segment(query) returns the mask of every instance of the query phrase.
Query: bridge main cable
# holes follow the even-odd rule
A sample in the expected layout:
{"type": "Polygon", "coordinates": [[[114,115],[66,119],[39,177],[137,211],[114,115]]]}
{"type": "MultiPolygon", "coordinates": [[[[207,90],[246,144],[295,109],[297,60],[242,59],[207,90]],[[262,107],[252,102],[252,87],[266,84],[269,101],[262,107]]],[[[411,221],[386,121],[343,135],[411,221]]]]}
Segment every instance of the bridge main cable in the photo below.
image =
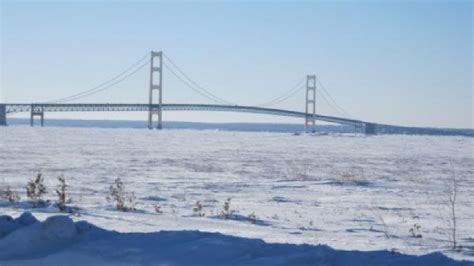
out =
{"type": "Polygon", "coordinates": [[[316,81],[317,81],[322,89],[322,90],[317,89],[322,93],[320,94],[322,97],[327,103],[331,107],[337,112],[344,117],[349,118],[353,117],[349,114],[339,105],[337,103],[334,99],[329,93],[327,89],[325,87],[321,82],[319,78],[318,77],[316,81]],[[330,100],[330,101],[327,99],[328,97],[330,100]],[[326,94],[326,97],[323,95],[326,94]]]}
{"type": "Polygon", "coordinates": [[[164,65],[171,73],[188,87],[202,96],[214,102],[223,104],[236,105],[222,98],[217,96],[204,88],[198,84],[182,71],[172,59],[164,53],[163,54],[164,56],[168,61],[176,70],[178,72],[184,77],[184,79],[177,74],[173,69],[164,62],[164,65]]]}
{"type": "Polygon", "coordinates": [[[263,107],[272,106],[278,104],[287,100],[295,95],[303,89],[304,87],[305,78],[303,78],[297,82],[295,86],[294,86],[290,89],[279,96],[274,98],[271,100],[262,104],[256,105],[259,107],[263,107]]]}
{"type": "Polygon", "coordinates": [[[148,53],[123,71],[111,78],[90,89],[74,94],[69,96],[47,101],[44,103],[62,103],[84,98],[98,93],[108,89],[120,83],[139,71],[145,67],[150,62],[141,63],[148,58],[148,53]]]}

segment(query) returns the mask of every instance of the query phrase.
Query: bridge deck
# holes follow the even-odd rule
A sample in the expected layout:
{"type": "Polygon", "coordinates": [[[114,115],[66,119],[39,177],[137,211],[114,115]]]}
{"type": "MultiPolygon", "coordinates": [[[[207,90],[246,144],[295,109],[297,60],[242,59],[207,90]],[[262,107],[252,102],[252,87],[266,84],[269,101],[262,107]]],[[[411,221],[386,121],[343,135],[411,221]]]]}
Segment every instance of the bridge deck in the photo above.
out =
{"type": "MultiPolygon", "coordinates": [[[[148,111],[151,105],[147,104],[126,104],[90,103],[86,104],[76,103],[48,103],[40,104],[10,103],[5,105],[6,109],[6,113],[26,112],[30,112],[32,107],[35,110],[45,112],[101,112],[138,111],[148,111]]],[[[305,117],[311,118],[312,115],[296,111],[279,109],[256,107],[250,106],[228,105],[198,104],[163,104],[162,107],[164,111],[210,111],[233,112],[240,112],[264,114],[290,117],[307,118],[305,117]]],[[[350,119],[324,115],[316,115],[316,120],[334,123],[358,126],[364,126],[366,122],[359,120],[350,119]]]]}

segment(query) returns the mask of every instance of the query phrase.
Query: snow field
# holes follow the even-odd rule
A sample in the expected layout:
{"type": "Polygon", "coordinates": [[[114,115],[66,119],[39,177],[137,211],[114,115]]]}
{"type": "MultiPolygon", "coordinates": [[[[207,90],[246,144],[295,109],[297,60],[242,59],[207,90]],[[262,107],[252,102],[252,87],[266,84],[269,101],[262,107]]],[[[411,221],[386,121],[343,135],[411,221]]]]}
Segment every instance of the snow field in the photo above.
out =
{"type": "Polygon", "coordinates": [[[419,255],[439,251],[453,258],[473,260],[474,254],[474,179],[474,139],[462,137],[409,136],[375,136],[371,137],[352,135],[302,136],[273,133],[251,133],[181,130],[148,131],[139,129],[35,128],[18,127],[1,128],[0,165],[0,184],[11,188],[22,196],[20,203],[12,204],[0,200],[0,213],[17,217],[27,209],[41,220],[59,213],[54,205],[33,209],[24,195],[26,183],[40,171],[45,177],[49,192],[45,199],[56,201],[55,189],[57,176],[65,174],[73,204],[79,207],[80,216],[71,216],[75,221],[84,220],[106,229],[122,232],[155,232],[159,230],[198,230],[261,239],[270,243],[321,244],[344,250],[390,250],[419,255]],[[450,251],[448,212],[446,205],[446,185],[453,173],[461,180],[457,207],[459,244],[464,247],[461,252],[450,251]],[[108,188],[118,176],[124,181],[127,190],[136,194],[138,211],[125,213],[116,211],[106,199],[108,188]],[[221,219],[224,201],[231,197],[231,209],[238,211],[232,219],[221,219]],[[193,210],[197,201],[202,203],[205,217],[195,217],[193,210]],[[409,231],[416,224],[420,225],[421,238],[413,238],[409,231]],[[254,212],[258,222],[254,225],[247,217],[254,212]],[[156,213],[153,206],[159,204],[162,213],[156,213]]]}

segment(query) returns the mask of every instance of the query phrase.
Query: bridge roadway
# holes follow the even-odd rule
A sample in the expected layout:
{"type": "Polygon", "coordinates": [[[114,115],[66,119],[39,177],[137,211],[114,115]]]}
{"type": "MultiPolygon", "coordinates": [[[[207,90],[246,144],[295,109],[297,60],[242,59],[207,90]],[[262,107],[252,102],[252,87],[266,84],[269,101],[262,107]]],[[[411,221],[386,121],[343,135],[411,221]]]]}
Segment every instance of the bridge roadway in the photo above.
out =
{"type": "MultiPolygon", "coordinates": [[[[9,103],[7,104],[0,104],[0,109],[4,109],[4,114],[23,112],[29,112],[37,114],[48,112],[117,112],[124,111],[128,112],[133,111],[149,111],[150,104],[143,104],[135,103],[131,104],[115,103],[35,103],[31,104],[21,103],[9,103]]],[[[312,115],[302,112],[287,110],[270,108],[266,108],[250,106],[230,105],[200,104],[171,104],[162,104],[163,111],[207,111],[230,112],[239,112],[263,114],[281,116],[303,118],[311,118],[312,115]]],[[[316,115],[316,120],[347,125],[362,127],[366,128],[366,134],[368,127],[372,127],[374,124],[359,120],[323,115],[316,115]]],[[[152,105],[156,107],[159,105],[152,105]]]]}

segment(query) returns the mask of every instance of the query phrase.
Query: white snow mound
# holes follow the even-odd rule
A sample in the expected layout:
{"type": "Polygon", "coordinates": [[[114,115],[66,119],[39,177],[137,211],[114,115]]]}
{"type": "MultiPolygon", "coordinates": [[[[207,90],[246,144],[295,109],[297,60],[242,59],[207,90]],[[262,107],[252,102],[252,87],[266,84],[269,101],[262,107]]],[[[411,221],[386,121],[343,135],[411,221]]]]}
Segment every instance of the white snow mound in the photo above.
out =
{"type": "Polygon", "coordinates": [[[53,216],[39,223],[29,214],[24,214],[16,219],[6,216],[0,217],[0,225],[2,229],[9,228],[10,232],[0,238],[0,265],[148,265],[331,265],[335,266],[342,265],[364,266],[379,265],[473,266],[472,262],[453,260],[440,253],[433,253],[421,256],[404,255],[399,253],[386,251],[343,251],[320,245],[270,244],[261,240],[230,236],[217,233],[208,233],[196,231],[164,231],[149,233],[121,233],[105,230],[83,221],[74,223],[68,216],[53,216]]]}
{"type": "Polygon", "coordinates": [[[46,252],[54,251],[70,243],[77,234],[76,226],[72,220],[66,216],[54,216],[47,218],[44,222],[38,223],[24,223],[24,222],[28,216],[32,217],[30,213],[22,216],[15,220],[6,218],[4,219],[9,221],[10,229],[17,228],[0,240],[0,259],[7,259],[25,255],[40,256],[46,252]]]}

